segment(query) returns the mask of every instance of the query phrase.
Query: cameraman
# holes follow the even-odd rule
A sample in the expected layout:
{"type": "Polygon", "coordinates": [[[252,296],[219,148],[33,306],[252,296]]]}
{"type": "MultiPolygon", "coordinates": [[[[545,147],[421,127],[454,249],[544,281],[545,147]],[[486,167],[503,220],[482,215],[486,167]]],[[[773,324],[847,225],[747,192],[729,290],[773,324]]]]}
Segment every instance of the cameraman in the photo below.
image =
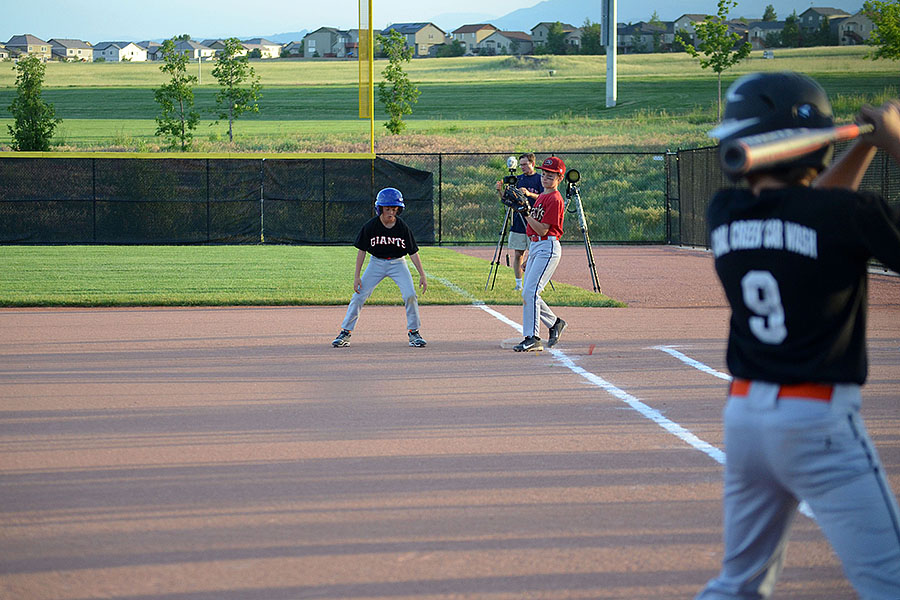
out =
{"type": "MultiPolygon", "coordinates": [[[[529,239],[526,234],[526,224],[523,215],[513,212],[512,224],[508,238],[508,247],[514,250],[514,255],[512,267],[515,275],[516,286],[515,290],[522,291],[523,263],[523,257],[529,246],[529,239]]],[[[532,202],[538,197],[543,190],[541,175],[536,172],[535,167],[536,159],[534,153],[525,153],[518,157],[519,166],[523,174],[516,176],[516,186],[532,202]]],[[[496,187],[499,196],[502,197],[504,184],[498,180],[496,187]]]]}

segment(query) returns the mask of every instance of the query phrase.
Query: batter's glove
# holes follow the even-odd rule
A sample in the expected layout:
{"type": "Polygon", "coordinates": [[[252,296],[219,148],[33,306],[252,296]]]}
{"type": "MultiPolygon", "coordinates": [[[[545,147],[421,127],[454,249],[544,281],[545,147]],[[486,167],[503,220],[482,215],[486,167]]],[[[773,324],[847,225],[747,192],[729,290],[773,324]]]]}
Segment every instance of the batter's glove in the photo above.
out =
{"type": "Polygon", "coordinates": [[[510,207],[515,211],[521,214],[527,213],[531,209],[528,199],[522,191],[512,186],[508,186],[503,192],[502,199],[503,204],[510,207]]]}

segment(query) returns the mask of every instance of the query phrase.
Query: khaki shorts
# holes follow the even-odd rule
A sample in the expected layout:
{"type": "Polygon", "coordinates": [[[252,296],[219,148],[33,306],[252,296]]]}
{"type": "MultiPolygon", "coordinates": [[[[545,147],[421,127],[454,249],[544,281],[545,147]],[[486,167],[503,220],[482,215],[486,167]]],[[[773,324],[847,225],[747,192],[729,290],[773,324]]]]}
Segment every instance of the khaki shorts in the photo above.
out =
{"type": "Polygon", "coordinates": [[[530,243],[529,237],[525,234],[511,231],[508,237],[508,248],[515,250],[524,251],[528,250],[530,243]]]}

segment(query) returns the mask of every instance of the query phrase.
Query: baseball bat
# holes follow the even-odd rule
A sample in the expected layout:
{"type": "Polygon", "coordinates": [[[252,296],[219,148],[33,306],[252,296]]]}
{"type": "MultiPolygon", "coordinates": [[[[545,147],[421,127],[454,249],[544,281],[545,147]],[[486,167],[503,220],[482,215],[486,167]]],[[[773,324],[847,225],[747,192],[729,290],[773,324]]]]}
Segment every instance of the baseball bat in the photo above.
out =
{"type": "Polygon", "coordinates": [[[875,130],[873,124],[847,124],[825,129],[811,129],[805,128],[785,129],[731,140],[721,147],[720,153],[723,169],[728,175],[739,176],[751,170],[780,163],[809,153],[824,147],[834,142],[854,139],[875,130]]]}

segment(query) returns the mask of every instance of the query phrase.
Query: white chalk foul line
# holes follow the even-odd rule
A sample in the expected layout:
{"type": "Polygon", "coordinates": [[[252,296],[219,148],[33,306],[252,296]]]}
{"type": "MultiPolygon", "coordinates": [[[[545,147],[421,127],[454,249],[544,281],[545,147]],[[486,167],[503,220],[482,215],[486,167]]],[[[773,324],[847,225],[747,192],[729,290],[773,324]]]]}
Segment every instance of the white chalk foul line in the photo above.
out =
{"type": "MultiPolygon", "coordinates": [[[[668,354],[674,357],[688,365],[700,371],[724,380],[731,381],[732,377],[686,355],[679,351],[674,349],[676,346],[654,346],[649,349],[659,350],[668,354]]],[[[806,501],[802,501],[799,506],[798,510],[804,515],[812,519],[815,519],[813,512],[806,501]]],[[[724,460],[720,461],[724,465],[724,460]]]]}
{"type": "Polygon", "coordinates": [[[667,353],[688,365],[696,369],[713,376],[731,382],[732,378],[729,374],[718,371],[690,357],[675,349],[678,346],[668,346],[662,345],[649,348],[667,353]]]}
{"type": "MultiPolygon", "coordinates": [[[[551,349],[550,353],[562,364],[574,373],[618,399],[646,418],[694,448],[702,452],[720,464],[724,464],[725,456],[724,452],[712,445],[702,440],[685,428],[669,419],[657,410],[647,405],[637,398],[602,378],[576,365],[574,361],[563,352],[557,349],[551,349]]],[[[447,287],[468,300],[474,305],[515,329],[521,334],[522,326],[498,312],[486,306],[483,302],[445,278],[432,277],[447,287]]]]}
{"type": "Polygon", "coordinates": [[[653,422],[694,448],[702,452],[721,464],[725,463],[725,456],[724,452],[699,438],[687,429],[664,416],[657,410],[647,405],[637,398],[598,376],[576,365],[569,357],[559,350],[549,350],[558,360],[572,371],[625,403],[644,417],[653,422]]]}

